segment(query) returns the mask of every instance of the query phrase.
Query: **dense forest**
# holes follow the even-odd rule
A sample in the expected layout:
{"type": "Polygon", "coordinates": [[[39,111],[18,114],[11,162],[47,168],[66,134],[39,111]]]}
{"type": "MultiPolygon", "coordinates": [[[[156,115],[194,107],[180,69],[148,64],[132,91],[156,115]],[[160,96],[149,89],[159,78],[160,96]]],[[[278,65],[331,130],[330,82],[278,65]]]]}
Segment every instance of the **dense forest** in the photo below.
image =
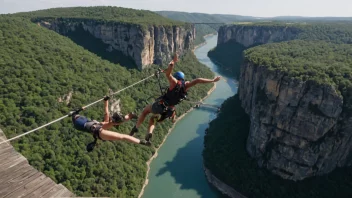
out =
{"type": "Polygon", "coordinates": [[[314,41],[294,40],[292,41],[267,44],[251,48],[245,51],[244,56],[245,62],[251,62],[257,65],[264,65],[270,70],[284,72],[287,76],[304,81],[309,81],[320,84],[326,84],[331,85],[337,89],[344,98],[344,106],[347,110],[347,112],[352,111],[352,99],[351,95],[352,87],[352,44],[339,44],[322,41],[314,41]]]}
{"type": "Polygon", "coordinates": [[[292,41],[267,44],[251,48],[245,51],[245,61],[254,63],[256,65],[262,65],[267,66],[269,70],[278,70],[286,73],[289,77],[293,77],[305,81],[312,80],[319,83],[326,83],[331,84],[340,89],[345,89],[351,86],[352,74],[352,48],[350,44],[336,44],[323,41],[311,41],[296,40],[292,41]]]}
{"type": "MultiPolygon", "coordinates": [[[[69,39],[45,28],[39,26],[27,19],[10,16],[0,16],[0,66],[2,70],[0,74],[0,126],[8,138],[15,136],[66,114],[71,110],[90,103],[102,97],[108,93],[108,89],[118,90],[154,73],[157,66],[141,71],[134,69],[129,69],[102,59],[94,54],[86,50],[69,39]],[[58,100],[72,91],[73,95],[67,104],[58,100]]],[[[86,153],[86,145],[94,138],[89,134],[73,129],[71,120],[69,118],[12,142],[13,146],[26,157],[33,166],[44,173],[58,183],[62,183],[78,196],[137,197],[144,182],[146,171],[146,162],[155,151],[151,148],[123,142],[100,142],[99,147],[90,153],[86,153]]],[[[137,109],[139,114],[142,108],[160,95],[155,79],[151,79],[114,97],[114,99],[121,98],[123,114],[137,109]]],[[[175,69],[185,72],[187,81],[198,77],[213,77],[212,72],[205,66],[199,63],[191,51],[183,57],[175,69]]],[[[167,121],[157,126],[152,140],[153,146],[158,147],[172,123],[167,121]]],[[[99,103],[81,113],[87,117],[98,120],[103,120],[103,103],[99,103]]],[[[211,85],[207,84],[191,90],[189,94],[190,100],[198,100],[205,96],[211,85]]],[[[112,130],[128,134],[134,123],[130,122],[112,130]]],[[[191,104],[185,103],[178,106],[178,116],[189,109],[191,104]]],[[[138,134],[138,138],[144,138],[146,129],[144,124],[138,134]]],[[[163,84],[167,86],[167,81],[162,77],[163,84]]]]}
{"type": "Polygon", "coordinates": [[[176,20],[190,22],[198,22],[219,23],[230,23],[238,21],[250,21],[255,20],[255,17],[247,16],[235,15],[219,14],[215,14],[195,13],[182,12],[174,11],[157,11],[157,13],[163,16],[176,20]]]}
{"type": "Polygon", "coordinates": [[[30,12],[20,13],[14,14],[17,16],[21,16],[33,18],[34,21],[37,18],[67,18],[74,19],[89,20],[93,19],[97,21],[122,23],[142,25],[142,26],[149,25],[176,25],[180,26],[186,24],[183,22],[177,21],[162,17],[154,12],[146,10],[138,10],[127,8],[107,6],[95,6],[93,7],[81,7],[59,8],[55,8],[49,9],[30,12]]]}
{"type": "Polygon", "coordinates": [[[284,197],[291,198],[329,198],[333,197],[346,198],[352,197],[352,167],[339,168],[326,175],[309,178],[299,182],[295,182],[290,180],[285,180],[264,169],[259,168],[256,160],[251,158],[246,151],[246,142],[249,131],[250,119],[241,106],[238,94],[226,100],[222,105],[221,111],[216,119],[210,123],[204,141],[204,147],[203,156],[205,166],[210,169],[215,176],[232,187],[237,191],[249,198],[280,198],[284,197]]]}

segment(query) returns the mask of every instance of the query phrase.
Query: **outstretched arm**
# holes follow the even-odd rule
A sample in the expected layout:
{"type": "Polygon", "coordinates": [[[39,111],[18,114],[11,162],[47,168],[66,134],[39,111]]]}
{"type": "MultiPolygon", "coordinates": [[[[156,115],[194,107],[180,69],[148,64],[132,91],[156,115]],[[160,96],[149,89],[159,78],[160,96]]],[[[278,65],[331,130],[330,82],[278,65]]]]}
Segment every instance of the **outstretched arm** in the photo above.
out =
{"type": "Polygon", "coordinates": [[[109,102],[108,102],[110,98],[109,96],[105,96],[104,99],[104,122],[109,122],[109,116],[110,118],[109,114],[109,110],[108,108],[109,102]]]}
{"type": "Polygon", "coordinates": [[[165,73],[166,76],[169,82],[170,87],[171,86],[173,86],[177,83],[177,79],[172,76],[172,72],[175,64],[178,60],[177,55],[176,53],[172,61],[169,63],[168,68],[165,73]]]}
{"type": "Polygon", "coordinates": [[[197,84],[201,84],[208,83],[216,82],[220,80],[220,76],[217,76],[217,77],[213,79],[199,78],[195,79],[189,83],[186,84],[186,89],[188,89],[193,86],[197,84]]]}

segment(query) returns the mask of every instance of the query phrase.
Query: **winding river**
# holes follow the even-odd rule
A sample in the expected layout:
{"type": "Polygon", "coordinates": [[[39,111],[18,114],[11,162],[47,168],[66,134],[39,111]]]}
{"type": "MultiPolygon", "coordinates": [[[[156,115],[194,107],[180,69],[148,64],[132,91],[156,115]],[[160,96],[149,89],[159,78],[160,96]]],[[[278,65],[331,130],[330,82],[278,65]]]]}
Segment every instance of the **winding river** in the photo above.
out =
{"type": "MultiPolygon", "coordinates": [[[[172,197],[195,198],[199,197],[206,198],[220,197],[221,195],[208,183],[203,170],[202,154],[203,148],[203,138],[209,121],[216,117],[216,110],[208,107],[201,107],[190,112],[181,120],[176,125],[158,152],[157,158],[153,160],[150,166],[150,171],[148,176],[149,182],[144,191],[143,198],[170,198],[172,197]]],[[[217,35],[206,37],[206,44],[196,49],[194,53],[200,62],[208,66],[215,74],[224,77],[217,84],[215,89],[204,102],[208,104],[216,105],[220,106],[227,98],[234,95],[237,91],[237,83],[234,79],[226,77],[225,72],[221,71],[207,56],[207,52],[216,46],[217,40],[217,35]]]]}

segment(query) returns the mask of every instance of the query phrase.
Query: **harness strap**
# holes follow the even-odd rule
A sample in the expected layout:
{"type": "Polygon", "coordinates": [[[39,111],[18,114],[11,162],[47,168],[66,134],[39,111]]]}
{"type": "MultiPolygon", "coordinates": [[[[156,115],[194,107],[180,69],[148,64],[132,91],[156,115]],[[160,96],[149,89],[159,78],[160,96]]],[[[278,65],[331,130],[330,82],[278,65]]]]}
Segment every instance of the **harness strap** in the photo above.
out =
{"type": "Polygon", "coordinates": [[[102,140],[99,134],[101,127],[98,123],[94,123],[90,128],[90,132],[92,133],[94,140],[94,141],[90,143],[86,146],[86,150],[89,152],[93,151],[94,147],[99,145],[97,143],[98,139],[99,139],[103,141],[105,140],[102,140]]]}
{"type": "Polygon", "coordinates": [[[173,109],[176,107],[172,105],[170,106],[167,104],[166,103],[161,97],[158,102],[159,102],[159,104],[163,105],[164,109],[173,109]]]}
{"type": "Polygon", "coordinates": [[[171,119],[172,118],[174,117],[176,113],[175,109],[168,109],[162,113],[160,117],[157,121],[157,122],[161,122],[167,118],[171,119]]]}

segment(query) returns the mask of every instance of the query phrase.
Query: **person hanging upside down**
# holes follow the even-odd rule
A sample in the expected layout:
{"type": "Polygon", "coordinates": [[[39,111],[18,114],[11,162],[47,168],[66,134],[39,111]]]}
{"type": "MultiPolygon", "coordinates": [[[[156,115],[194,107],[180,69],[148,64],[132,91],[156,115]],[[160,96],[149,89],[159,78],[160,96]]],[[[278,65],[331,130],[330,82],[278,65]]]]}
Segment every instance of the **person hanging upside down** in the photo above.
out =
{"type": "MultiPolygon", "coordinates": [[[[150,143],[145,140],[141,140],[131,136],[107,130],[114,126],[116,126],[137,117],[134,113],[130,113],[124,116],[119,113],[114,113],[111,117],[109,113],[108,104],[109,96],[104,96],[104,110],[105,110],[103,122],[99,122],[95,120],[91,120],[85,117],[86,116],[78,115],[79,111],[73,112],[72,115],[72,120],[74,127],[78,130],[88,132],[92,134],[95,140],[99,139],[102,140],[113,141],[124,140],[132,143],[145,145],[150,147],[150,143]]],[[[96,142],[96,141],[87,146],[87,150],[90,151],[92,150],[96,142]]]]}
{"type": "Polygon", "coordinates": [[[198,84],[207,83],[211,83],[216,82],[220,80],[220,76],[213,79],[198,78],[191,81],[185,81],[185,76],[183,72],[179,71],[173,74],[171,74],[173,70],[175,63],[178,61],[177,54],[176,54],[171,62],[169,63],[168,68],[165,73],[169,83],[169,87],[164,95],[156,99],[154,103],[146,106],[141,114],[138,119],[136,124],[130,132],[130,136],[132,136],[139,131],[138,129],[145,119],[148,114],[151,113],[153,114],[149,121],[149,125],[147,133],[145,140],[149,142],[152,137],[152,133],[155,127],[155,122],[161,122],[165,119],[168,118],[175,122],[176,118],[175,106],[179,103],[186,98],[188,89],[198,84]]]}

